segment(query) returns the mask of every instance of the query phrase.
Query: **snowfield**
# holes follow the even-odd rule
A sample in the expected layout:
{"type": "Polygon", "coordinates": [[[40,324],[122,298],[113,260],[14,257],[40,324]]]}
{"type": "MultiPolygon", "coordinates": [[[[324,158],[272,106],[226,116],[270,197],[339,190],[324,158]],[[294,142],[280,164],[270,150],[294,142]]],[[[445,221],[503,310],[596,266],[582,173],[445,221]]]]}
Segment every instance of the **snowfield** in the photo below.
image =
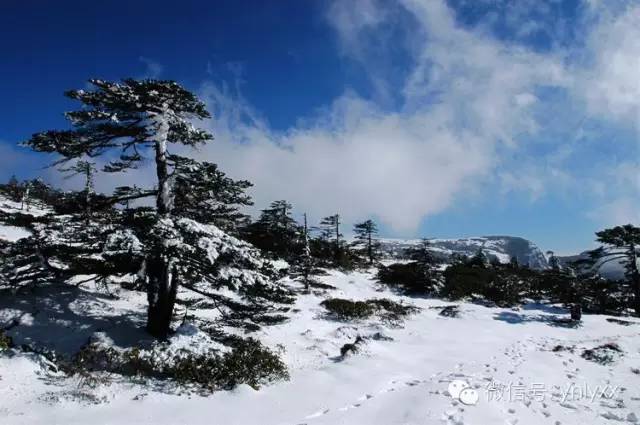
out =
{"type": "Polygon", "coordinates": [[[11,226],[9,225],[0,224],[0,239],[2,239],[10,242],[14,242],[20,239],[25,238],[31,236],[31,232],[22,227],[11,226]]]}
{"type": "MultiPolygon", "coordinates": [[[[65,378],[40,356],[20,353],[0,357],[0,424],[218,424],[222,425],[419,424],[508,424],[513,425],[638,423],[640,411],[640,320],[626,318],[619,324],[606,316],[584,315],[581,328],[563,327],[552,319],[566,316],[564,309],[532,303],[516,311],[460,302],[458,318],[439,315],[447,301],[398,296],[376,283],[369,272],[346,274],[334,271],[320,280],[337,288],[299,296],[288,323],[263,328],[253,335],[279,352],[290,369],[291,379],[256,390],[246,385],[204,397],[155,382],[134,382],[116,377],[93,388],[77,378],[65,378]],[[328,320],[319,302],[332,296],[361,300],[385,297],[419,306],[422,310],[397,326],[374,319],[351,323],[328,320]],[[467,405],[451,397],[447,387],[453,380],[465,381],[479,395],[476,405],[467,405]],[[622,351],[597,351],[608,355],[604,365],[581,357],[583,351],[611,343],[622,351]],[[360,336],[366,339],[361,351],[340,360],[340,348],[360,336]]],[[[145,294],[122,290],[115,299],[88,283],[77,288],[51,288],[51,297],[0,300],[0,323],[19,323],[7,331],[17,344],[41,340],[62,350],[74,350],[94,334],[111,340],[114,345],[124,346],[144,337],[145,294]]],[[[208,343],[200,331],[186,323],[173,338],[175,345],[196,347],[208,343]]]]}

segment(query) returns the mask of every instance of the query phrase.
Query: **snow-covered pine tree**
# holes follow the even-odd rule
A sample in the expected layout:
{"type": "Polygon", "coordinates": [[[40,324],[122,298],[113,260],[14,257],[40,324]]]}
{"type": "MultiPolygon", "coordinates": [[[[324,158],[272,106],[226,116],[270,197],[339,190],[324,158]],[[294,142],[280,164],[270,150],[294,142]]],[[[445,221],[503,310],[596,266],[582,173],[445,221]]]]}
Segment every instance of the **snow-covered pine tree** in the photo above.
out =
{"type": "Polygon", "coordinates": [[[484,268],[488,266],[489,264],[489,260],[487,256],[484,252],[482,248],[479,248],[475,255],[468,259],[467,264],[467,265],[472,266],[476,266],[484,268]]]}
{"type": "Polygon", "coordinates": [[[435,266],[437,262],[432,251],[431,242],[426,238],[422,238],[419,244],[416,245],[405,250],[405,255],[417,264],[418,268],[426,280],[429,281],[433,280],[435,266]]]}
{"type": "Polygon", "coordinates": [[[313,267],[313,259],[311,255],[311,252],[309,240],[309,229],[307,219],[307,215],[308,214],[304,213],[303,218],[303,240],[302,259],[301,263],[303,282],[305,286],[305,290],[309,291],[310,285],[310,275],[312,271],[313,267]]]}
{"type": "Polygon", "coordinates": [[[560,263],[558,258],[553,251],[550,250],[546,253],[548,257],[548,263],[551,269],[555,271],[560,271],[560,263]]]}
{"type": "Polygon", "coordinates": [[[131,186],[119,186],[114,189],[113,195],[109,200],[110,203],[116,203],[122,205],[126,211],[130,208],[130,200],[140,199],[144,197],[155,196],[156,193],[155,190],[143,190],[135,185],[131,186]]]}
{"type": "Polygon", "coordinates": [[[376,223],[369,219],[365,221],[354,225],[354,232],[357,246],[359,246],[368,259],[369,264],[373,264],[378,255],[380,244],[377,239],[378,229],[376,223]]]}
{"type": "Polygon", "coordinates": [[[631,285],[634,296],[633,307],[637,315],[640,316],[640,273],[638,262],[640,255],[640,228],[631,224],[626,224],[596,232],[597,240],[602,245],[598,248],[589,252],[589,258],[585,260],[574,262],[578,267],[588,266],[591,271],[597,272],[606,264],[610,262],[615,261],[622,263],[626,270],[625,275],[631,285]]]}
{"type": "Polygon", "coordinates": [[[329,216],[323,218],[320,223],[321,237],[327,240],[334,239],[334,257],[337,262],[340,258],[341,252],[341,239],[343,235],[340,232],[340,216],[337,212],[336,214],[329,216]]]}
{"type": "Polygon", "coordinates": [[[22,195],[21,200],[21,210],[24,210],[29,211],[30,201],[31,201],[30,196],[30,191],[31,187],[30,186],[30,182],[26,182],[22,195]]]}
{"type": "Polygon", "coordinates": [[[285,200],[279,200],[271,203],[269,207],[261,211],[261,215],[257,221],[248,226],[245,232],[245,238],[255,246],[278,257],[286,259],[290,259],[300,253],[302,232],[300,226],[292,216],[292,205],[285,200]]]}
{"type": "MultiPolygon", "coordinates": [[[[168,154],[169,144],[193,146],[210,141],[212,137],[208,132],[194,127],[191,121],[209,117],[204,104],[194,95],[173,81],[124,79],[121,83],[90,79],[95,91],[75,90],[67,92],[67,96],[84,104],[80,110],[65,113],[73,125],[72,130],[50,131],[34,134],[25,144],[36,151],[59,153],[62,157],[61,162],[86,157],[97,157],[115,150],[120,156],[103,167],[105,172],[121,172],[137,166],[147,154],[152,154],[155,160],[156,187],[147,189],[120,188],[119,197],[109,198],[109,204],[151,196],[155,196],[155,212],[142,209],[133,221],[143,228],[115,226],[93,246],[101,250],[100,257],[104,260],[124,257],[130,260],[126,263],[135,265],[138,257],[142,266],[140,273],[147,288],[148,302],[147,330],[154,336],[164,339],[169,331],[178,287],[181,283],[192,285],[207,281],[228,285],[250,299],[283,298],[277,288],[270,284],[270,274],[267,266],[252,247],[226,235],[214,226],[207,226],[175,214],[173,183],[186,174],[175,171],[186,162],[168,154]]],[[[71,236],[62,229],[44,229],[62,241],[71,236]]],[[[111,261],[104,264],[119,264],[124,266],[122,262],[111,261]]]]}
{"type": "Polygon", "coordinates": [[[67,174],[66,178],[68,179],[80,175],[82,175],[84,179],[84,189],[83,193],[84,197],[84,211],[85,219],[89,220],[91,216],[91,209],[92,197],[94,193],[94,176],[97,171],[94,163],[86,160],[78,160],[76,163],[66,168],[61,168],[60,171],[67,174]]]}
{"type": "Polygon", "coordinates": [[[15,175],[12,175],[7,184],[5,185],[4,190],[6,194],[11,200],[15,202],[19,202],[21,198],[22,188],[15,175]]]}
{"type": "Polygon", "coordinates": [[[215,225],[223,230],[237,234],[240,227],[247,224],[249,216],[240,212],[239,207],[254,205],[250,196],[245,193],[247,189],[253,186],[248,180],[232,180],[214,164],[207,162],[200,162],[176,155],[171,155],[170,159],[174,166],[174,193],[173,214],[191,218],[202,223],[215,225]]]}

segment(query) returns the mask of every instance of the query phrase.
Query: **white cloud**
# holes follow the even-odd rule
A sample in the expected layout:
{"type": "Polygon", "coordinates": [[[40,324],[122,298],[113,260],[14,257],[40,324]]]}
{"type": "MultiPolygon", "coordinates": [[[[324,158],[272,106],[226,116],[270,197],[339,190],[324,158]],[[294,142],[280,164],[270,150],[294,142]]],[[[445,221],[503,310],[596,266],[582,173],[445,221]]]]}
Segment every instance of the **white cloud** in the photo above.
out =
{"type": "MultiPolygon", "coordinates": [[[[440,2],[423,3],[408,1],[403,3],[406,12],[413,17],[418,28],[411,47],[415,62],[404,85],[401,109],[393,112],[380,109],[376,104],[352,93],[346,93],[304,125],[293,128],[283,134],[273,132],[241,98],[234,98],[227,89],[209,85],[202,91],[216,118],[211,126],[217,140],[202,150],[198,156],[217,161],[234,176],[248,178],[254,182],[257,204],[262,206],[272,199],[287,198],[300,210],[319,216],[339,211],[350,221],[374,215],[399,232],[412,233],[422,218],[446,210],[456,199],[480,188],[501,164],[500,152],[517,146],[517,136],[535,132],[538,127],[530,110],[536,104],[535,89],[541,85],[563,85],[566,81],[563,69],[556,58],[542,56],[517,47],[510,47],[488,37],[457,27],[449,9],[440,2]]],[[[403,19],[407,17],[385,9],[385,3],[364,2],[335,2],[329,14],[347,52],[366,65],[371,31],[378,26],[395,24],[384,19],[403,19]]]]}
{"type": "MultiPolygon", "coordinates": [[[[313,221],[338,211],[350,222],[374,215],[399,232],[412,235],[422,218],[441,212],[468,196],[489,191],[510,194],[520,192],[528,194],[533,202],[545,195],[550,187],[575,191],[582,184],[565,162],[572,160],[578,148],[561,140],[545,153],[535,151],[539,144],[550,143],[536,140],[537,135],[546,131],[552,120],[559,120],[556,105],[538,94],[540,87],[552,87],[569,94],[576,109],[624,120],[632,119],[640,95],[632,99],[628,93],[634,93],[633,67],[638,61],[637,39],[627,37],[638,33],[637,12],[630,9],[612,19],[612,33],[603,39],[604,25],[587,37],[587,51],[595,60],[589,63],[571,64],[568,52],[537,53],[516,44],[507,44],[492,37],[483,29],[460,28],[444,1],[404,0],[390,7],[390,3],[367,0],[333,2],[327,14],[341,41],[343,53],[365,66],[379,62],[386,49],[406,49],[411,59],[402,87],[391,87],[372,66],[369,78],[383,90],[396,89],[402,105],[392,111],[375,101],[348,91],[313,116],[284,132],[274,131],[239,93],[237,86],[205,84],[200,91],[215,118],[206,124],[217,139],[191,155],[217,163],[233,177],[250,179],[255,185],[253,192],[257,209],[276,199],[288,199],[299,212],[310,212],[313,221]],[[406,45],[377,44],[381,32],[405,24],[412,34],[406,45]]],[[[633,200],[628,191],[609,185],[613,176],[594,170],[590,180],[609,188],[600,213],[633,218],[633,200]]],[[[104,188],[129,181],[153,182],[153,173],[147,168],[101,181],[104,188]]]]}
{"type": "MultiPolygon", "coordinates": [[[[308,211],[318,218],[339,211],[349,222],[374,214],[400,232],[412,231],[423,216],[441,211],[449,205],[462,187],[473,184],[472,179],[483,175],[491,159],[491,150],[479,143],[474,135],[456,133],[441,124],[438,118],[421,113],[409,114],[382,113],[373,105],[353,95],[345,95],[336,101],[325,116],[311,126],[292,130],[284,134],[275,134],[258,121],[244,124],[236,119],[245,113],[238,109],[219,115],[212,130],[216,136],[215,142],[203,148],[198,157],[214,159],[219,158],[225,169],[235,176],[248,178],[256,184],[254,195],[261,206],[274,199],[285,198],[293,202],[299,211],[308,211]]],[[[210,87],[205,99],[214,104],[228,102],[218,90],[210,87]]]]}
{"type": "Polygon", "coordinates": [[[609,10],[600,8],[595,13],[600,14],[598,25],[595,30],[590,33],[587,39],[588,47],[587,55],[588,67],[577,71],[580,77],[577,81],[576,91],[582,94],[586,99],[590,112],[594,114],[601,114],[630,122],[640,131],[640,4],[626,6],[621,12],[613,13],[609,10]]]}

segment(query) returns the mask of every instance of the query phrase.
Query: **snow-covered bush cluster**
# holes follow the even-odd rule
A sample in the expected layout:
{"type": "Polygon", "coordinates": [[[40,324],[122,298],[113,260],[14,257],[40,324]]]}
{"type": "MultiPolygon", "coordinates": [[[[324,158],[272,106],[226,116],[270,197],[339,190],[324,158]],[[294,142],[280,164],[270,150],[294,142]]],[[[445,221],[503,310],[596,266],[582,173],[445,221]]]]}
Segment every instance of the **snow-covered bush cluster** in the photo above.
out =
{"type": "Polygon", "coordinates": [[[286,367],[277,354],[253,338],[236,338],[230,347],[215,343],[203,332],[191,324],[183,324],[169,340],[155,342],[151,347],[120,349],[101,338],[95,338],[84,346],[70,361],[63,360],[58,362],[61,369],[69,374],[104,373],[115,373],[124,377],[133,377],[168,380],[197,390],[214,391],[224,389],[230,389],[242,384],[246,384],[256,388],[277,380],[288,379],[289,375],[286,367]]]}

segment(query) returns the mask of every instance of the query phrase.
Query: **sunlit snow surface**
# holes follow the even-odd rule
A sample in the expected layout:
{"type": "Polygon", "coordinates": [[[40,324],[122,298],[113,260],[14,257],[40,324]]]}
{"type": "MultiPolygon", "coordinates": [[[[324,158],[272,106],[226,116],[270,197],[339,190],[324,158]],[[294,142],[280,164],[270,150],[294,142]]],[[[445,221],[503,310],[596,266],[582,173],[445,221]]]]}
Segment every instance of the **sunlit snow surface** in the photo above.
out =
{"type": "Polygon", "coordinates": [[[20,239],[27,237],[31,235],[31,233],[25,229],[21,227],[12,226],[8,225],[0,224],[0,238],[7,241],[14,242],[20,239]]]}
{"type": "MultiPolygon", "coordinates": [[[[633,371],[640,366],[640,320],[631,318],[629,327],[607,321],[607,316],[583,315],[583,326],[576,329],[554,326],[553,317],[567,317],[562,309],[534,304],[515,310],[460,303],[460,318],[440,317],[441,307],[452,304],[441,300],[400,297],[379,286],[368,273],[345,274],[332,272],[321,280],[338,288],[322,294],[300,295],[290,321],[252,334],[281,353],[291,372],[291,380],[255,390],[247,386],[205,397],[163,391],[161,386],[136,384],[116,379],[92,389],[81,385],[77,379],[66,379],[49,371],[45,361],[23,354],[0,358],[0,424],[262,424],[383,424],[516,424],[523,425],[634,423],[640,410],[640,376],[633,371]],[[405,322],[402,328],[394,328],[375,319],[351,324],[327,320],[319,303],[328,296],[361,299],[387,297],[420,306],[422,311],[405,322]],[[582,358],[582,351],[610,342],[617,343],[624,352],[605,366],[582,358]],[[464,405],[447,394],[448,383],[456,379],[465,381],[480,394],[476,405],[464,405]],[[368,340],[360,353],[339,361],[340,347],[358,336],[373,337],[368,340]],[[567,349],[553,351],[559,344],[567,349]]],[[[124,345],[143,336],[145,294],[122,291],[118,300],[108,298],[91,284],[81,286],[79,296],[64,290],[45,303],[55,314],[46,311],[44,301],[0,299],[0,322],[7,323],[19,316],[22,324],[10,330],[17,343],[43,338],[64,349],[83,343],[96,330],[111,335],[114,345],[124,345]]],[[[209,343],[197,329],[185,325],[173,339],[180,347],[209,343]]],[[[204,317],[213,311],[191,311],[204,317]]]]}

